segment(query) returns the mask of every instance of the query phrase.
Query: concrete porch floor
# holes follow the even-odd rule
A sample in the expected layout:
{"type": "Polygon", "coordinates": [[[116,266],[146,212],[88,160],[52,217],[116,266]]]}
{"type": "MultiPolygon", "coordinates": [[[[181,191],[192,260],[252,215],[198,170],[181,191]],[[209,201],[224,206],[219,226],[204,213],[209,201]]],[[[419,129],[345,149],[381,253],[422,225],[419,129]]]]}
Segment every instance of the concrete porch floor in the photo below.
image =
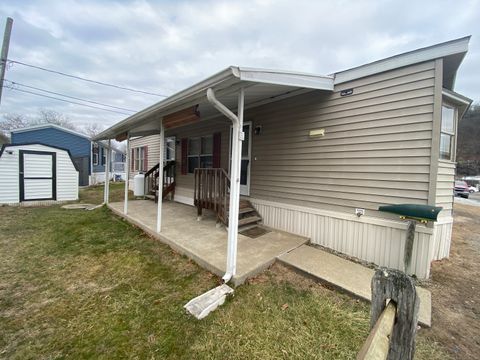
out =
{"type": "MultiPolygon", "coordinates": [[[[226,267],[227,239],[227,231],[223,228],[217,228],[214,214],[208,211],[204,211],[204,215],[201,221],[197,221],[197,211],[194,207],[166,200],[163,204],[162,229],[161,233],[156,233],[156,226],[157,204],[150,200],[130,200],[128,204],[128,216],[123,215],[123,202],[110,203],[109,207],[113,212],[139,227],[152,236],[167,244],[178,252],[190,258],[203,267],[220,277],[224,275],[226,267]]],[[[232,280],[235,286],[241,284],[248,278],[260,273],[271,265],[280,256],[308,242],[308,238],[298,236],[277,231],[272,231],[254,239],[238,234],[237,274],[232,280]]]]}

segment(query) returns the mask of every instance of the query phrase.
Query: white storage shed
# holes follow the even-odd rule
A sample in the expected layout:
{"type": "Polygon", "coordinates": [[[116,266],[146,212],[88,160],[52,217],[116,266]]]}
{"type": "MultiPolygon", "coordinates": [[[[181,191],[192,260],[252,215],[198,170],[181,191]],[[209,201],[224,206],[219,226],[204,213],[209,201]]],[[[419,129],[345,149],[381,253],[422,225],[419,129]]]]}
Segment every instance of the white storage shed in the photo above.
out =
{"type": "Polygon", "coordinates": [[[41,202],[70,201],[78,199],[78,178],[79,174],[68,150],[36,143],[34,144],[4,144],[0,151],[0,204],[11,204],[41,202]]]}

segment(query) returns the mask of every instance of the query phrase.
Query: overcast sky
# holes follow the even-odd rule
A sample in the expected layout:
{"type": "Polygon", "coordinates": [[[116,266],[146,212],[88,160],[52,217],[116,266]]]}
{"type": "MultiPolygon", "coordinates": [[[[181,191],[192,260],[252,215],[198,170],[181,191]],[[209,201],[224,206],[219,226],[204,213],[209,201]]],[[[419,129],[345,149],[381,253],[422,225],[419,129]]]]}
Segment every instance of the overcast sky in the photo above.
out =
{"type": "MultiPolygon", "coordinates": [[[[72,0],[52,1],[3,0],[0,4],[1,33],[7,16],[15,19],[8,58],[100,81],[162,94],[169,95],[231,65],[268,68],[327,74],[418,48],[472,34],[470,50],[459,71],[455,90],[479,102],[480,96],[480,1],[302,1],[243,0],[239,1],[76,1],[72,0]]],[[[8,68],[6,78],[15,82],[129,109],[139,110],[163,98],[144,95],[91,84],[14,64],[8,68]]],[[[0,107],[0,113],[35,114],[40,109],[51,109],[67,115],[79,126],[93,121],[107,127],[127,116],[65,103],[5,89],[0,107]]]]}

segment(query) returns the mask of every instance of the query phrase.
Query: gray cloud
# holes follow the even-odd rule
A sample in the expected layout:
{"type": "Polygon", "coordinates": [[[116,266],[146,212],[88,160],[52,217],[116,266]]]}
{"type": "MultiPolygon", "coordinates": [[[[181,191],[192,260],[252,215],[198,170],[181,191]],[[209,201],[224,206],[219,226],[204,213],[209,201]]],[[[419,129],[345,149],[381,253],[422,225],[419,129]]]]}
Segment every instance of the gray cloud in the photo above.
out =
{"type": "MultiPolygon", "coordinates": [[[[229,65],[273,68],[326,74],[417,48],[472,34],[471,49],[459,71],[456,90],[480,102],[480,74],[477,67],[480,62],[480,46],[478,42],[480,5],[479,1],[335,1],[271,1],[267,0],[247,1],[79,1],[7,1],[0,3],[0,18],[14,17],[14,25],[9,58],[102,81],[159,93],[171,94],[229,65]]],[[[140,109],[155,102],[160,98],[97,86],[15,65],[7,73],[8,79],[47,89],[122,107],[140,109]]],[[[40,108],[50,108],[67,115],[78,124],[96,122],[109,126],[126,116],[63,103],[6,90],[3,97],[0,111],[33,114],[40,108]]]]}

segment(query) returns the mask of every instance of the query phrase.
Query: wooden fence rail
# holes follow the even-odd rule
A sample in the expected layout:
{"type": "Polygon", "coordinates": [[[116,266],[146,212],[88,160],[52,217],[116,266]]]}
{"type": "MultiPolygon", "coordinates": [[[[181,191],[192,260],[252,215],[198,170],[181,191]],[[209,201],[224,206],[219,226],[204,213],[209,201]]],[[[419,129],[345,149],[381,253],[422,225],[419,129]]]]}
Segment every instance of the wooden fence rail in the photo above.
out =
{"type": "Polygon", "coordinates": [[[357,356],[357,360],[367,359],[408,360],[413,360],[415,349],[415,338],[418,320],[419,300],[413,280],[402,271],[384,268],[379,268],[372,279],[371,327],[371,332],[357,356]]]}

